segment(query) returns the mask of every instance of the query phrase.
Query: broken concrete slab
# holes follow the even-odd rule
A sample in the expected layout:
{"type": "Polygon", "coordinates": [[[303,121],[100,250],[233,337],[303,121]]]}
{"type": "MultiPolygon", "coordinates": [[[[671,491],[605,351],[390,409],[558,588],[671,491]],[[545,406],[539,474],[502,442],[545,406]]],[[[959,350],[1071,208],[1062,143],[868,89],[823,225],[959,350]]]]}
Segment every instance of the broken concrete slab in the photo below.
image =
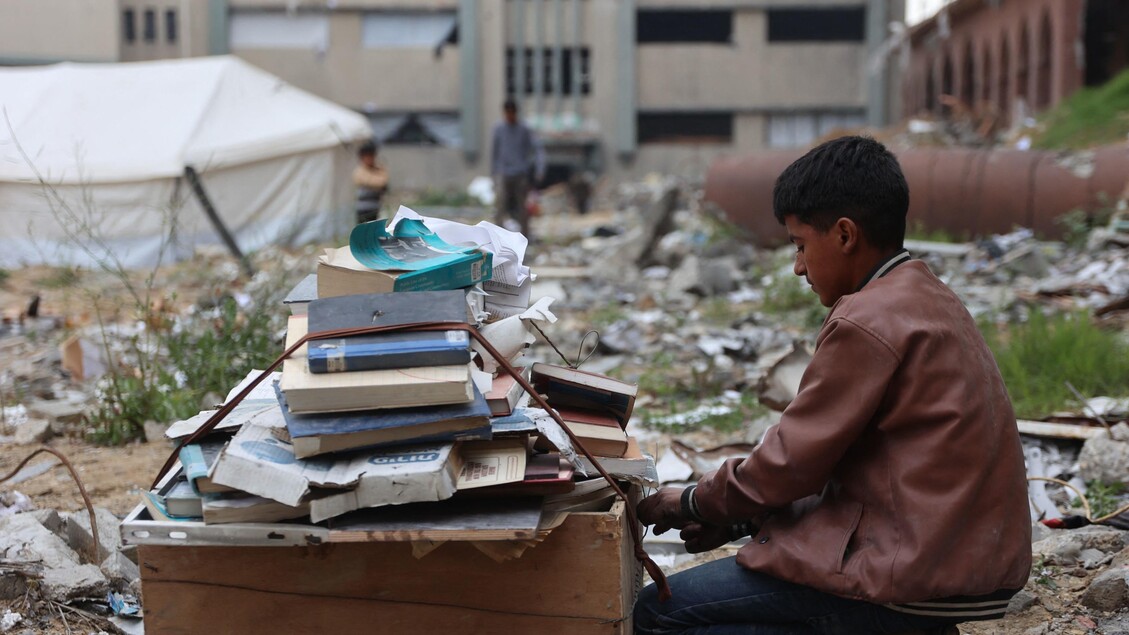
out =
{"type": "Polygon", "coordinates": [[[1080,475],[1087,481],[1096,480],[1106,483],[1122,482],[1129,473],[1129,443],[1104,437],[1095,437],[1085,441],[1078,459],[1080,475]]]}
{"type": "Polygon", "coordinates": [[[99,568],[104,575],[111,581],[119,585],[127,585],[140,578],[140,573],[138,565],[130,560],[126,555],[120,552],[114,552],[109,555],[101,564],[99,568]]]}
{"type": "Polygon", "coordinates": [[[1080,598],[1081,603],[1088,608],[1105,611],[1114,611],[1129,606],[1129,567],[1119,567],[1106,570],[1095,577],[1080,598]]]}
{"type": "Polygon", "coordinates": [[[33,417],[16,427],[15,443],[22,445],[39,444],[45,442],[54,436],[55,432],[50,421],[46,419],[33,417]]]}
{"type": "Polygon", "coordinates": [[[107,581],[97,566],[81,564],[78,555],[64,541],[42,525],[31,514],[19,514],[0,519],[0,557],[21,562],[40,562],[44,568],[40,588],[45,598],[64,601],[79,597],[99,596],[105,592],[107,581]]]}
{"type": "Polygon", "coordinates": [[[44,401],[40,400],[28,404],[27,409],[30,416],[48,420],[56,434],[63,434],[69,427],[80,425],[85,417],[85,405],[67,400],[44,401]]]}
{"type": "Polygon", "coordinates": [[[801,379],[812,357],[811,353],[801,344],[795,343],[791,351],[774,363],[760,381],[757,387],[759,402],[774,410],[782,412],[795,397],[798,392],[801,379]]]}
{"type": "Polygon", "coordinates": [[[53,533],[61,537],[64,529],[64,522],[62,518],[55,509],[37,509],[26,513],[35,518],[42,525],[53,533]]]}
{"type": "Polygon", "coordinates": [[[1117,553],[1129,545],[1129,533],[1102,526],[1089,526],[1073,530],[1060,530],[1049,537],[1032,544],[1032,552],[1034,557],[1043,559],[1049,564],[1072,566],[1081,564],[1083,558],[1082,553],[1084,549],[1095,549],[1106,554],[1117,553]]]}
{"type": "Polygon", "coordinates": [[[1006,612],[1007,614],[1011,615],[1022,612],[1038,603],[1038,597],[1032,593],[1025,590],[1021,590],[1010,599],[1006,612]]]}
{"type": "MultiPolygon", "coordinates": [[[[112,512],[104,508],[95,508],[94,512],[98,525],[98,537],[100,544],[98,549],[97,558],[99,562],[107,558],[111,554],[116,553],[121,549],[120,521],[112,512]]],[[[88,512],[84,509],[79,511],[68,513],[65,518],[66,538],[72,549],[83,554],[90,554],[93,542],[89,516],[88,512]]]]}

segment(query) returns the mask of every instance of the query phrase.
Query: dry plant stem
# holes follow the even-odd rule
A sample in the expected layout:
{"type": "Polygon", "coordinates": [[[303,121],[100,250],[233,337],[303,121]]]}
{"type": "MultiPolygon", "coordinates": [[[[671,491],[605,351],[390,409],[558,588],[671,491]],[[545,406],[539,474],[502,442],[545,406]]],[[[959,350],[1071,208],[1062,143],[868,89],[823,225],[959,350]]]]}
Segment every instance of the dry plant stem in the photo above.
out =
{"type": "Polygon", "coordinates": [[[1069,483],[1056,478],[1035,476],[1027,478],[1030,480],[1036,480],[1049,482],[1061,485],[1071,490],[1078,496],[1082,503],[1085,511],[1085,517],[1093,524],[1099,524],[1110,519],[1129,511],[1129,505],[1123,506],[1110,513],[1096,519],[1091,517],[1092,511],[1089,502],[1083,493],[1069,483]]]}
{"type": "Polygon", "coordinates": [[[663,602],[672,596],[664,574],[658,566],[643,549],[639,523],[633,506],[625,493],[600,463],[583,445],[564,422],[560,416],[503,355],[474,327],[466,323],[434,322],[380,326],[367,326],[308,333],[288,348],[271,364],[232,399],[226,403],[192,434],[185,438],[170,455],[154,480],[154,488],[178,459],[180,447],[197,441],[210,432],[264,379],[310,339],[334,338],[367,334],[402,331],[433,331],[464,330],[483,347],[486,351],[529,395],[540,406],[560,425],[576,448],[593,464],[601,475],[625,503],[629,529],[634,542],[634,555],[643,565],[659,589],[659,599],[663,602]]]}
{"type": "Polygon", "coordinates": [[[1112,434],[1111,425],[1100,415],[1087,404],[1087,400],[1083,396],[1070,381],[1063,382],[1066,386],[1075,396],[1081,403],[1083,407],[1083,412],[1089,410],[1092,416],[1094,416],[1105,428],[1109,437],[1112,438],[1112,434]]]}
{"type": "Polygon", "coordinates": [[[97,522],[92,502],[88,495],[82,482],[72,464],[63,454],[52,448],[44,446],[36,450],[25,458],[10,472],[0,477],[0,484],[14,477],[33,458],[42,453],[48,453],[54,455],[66,467],[77,486],[87,511],[91,526],[91,531],[93,540],[92,551],[90,555],[90,563],[99,564],[98,553],[100,545],[97,522]]]}

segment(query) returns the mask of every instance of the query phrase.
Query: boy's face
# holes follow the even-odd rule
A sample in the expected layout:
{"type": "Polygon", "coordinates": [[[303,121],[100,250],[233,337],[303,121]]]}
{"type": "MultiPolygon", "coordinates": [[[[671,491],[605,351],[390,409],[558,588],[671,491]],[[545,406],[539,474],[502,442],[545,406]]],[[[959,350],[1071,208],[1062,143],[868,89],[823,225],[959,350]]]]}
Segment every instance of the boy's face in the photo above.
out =
{"type": "Polygon", "coordinates": [[[841,235],[836,226],[822,233],[812,226],[801,222],[793,215],[789,215],[784,218],[790,241],[796,246],[794,273],[798,276],[803,276],[816,294],[824,307],[832,307],[842,296],[853,292],[855,287],[848,258],[841,235]]]}

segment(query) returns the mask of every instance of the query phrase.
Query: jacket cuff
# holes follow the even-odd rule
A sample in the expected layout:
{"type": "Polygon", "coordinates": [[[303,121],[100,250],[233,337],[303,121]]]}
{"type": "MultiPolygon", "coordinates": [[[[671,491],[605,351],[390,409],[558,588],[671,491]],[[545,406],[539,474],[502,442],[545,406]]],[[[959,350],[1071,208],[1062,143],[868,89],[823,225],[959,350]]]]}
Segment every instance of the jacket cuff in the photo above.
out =
{"type": "Polygon", "coordinates": [[[697,522],[703,522],[703,519],[698,511],[694,495],[696,485],[691,485],[683,490],[681,498],[681,515],[685,518],[697,522]]]}

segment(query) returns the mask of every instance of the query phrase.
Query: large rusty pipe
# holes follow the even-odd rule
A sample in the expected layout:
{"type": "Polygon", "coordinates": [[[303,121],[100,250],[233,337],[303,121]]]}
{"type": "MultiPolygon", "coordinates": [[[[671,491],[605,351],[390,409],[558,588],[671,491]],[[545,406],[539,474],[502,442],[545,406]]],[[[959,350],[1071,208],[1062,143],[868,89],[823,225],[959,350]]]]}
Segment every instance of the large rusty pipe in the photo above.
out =
{"type": "MultiPolygon", "coordinates": [[[[1072,166],[1058,153],[1044,151],[990,150],[947,148],[908,149],[896,152],[910,188],[909,227],[920,226],[967,238],[1008,232],[1017,227],[1028,227],[1044,238],[1060,238],[1063,229],[1055,219],[1075,209],[1091,211],[1110,203],[1122,194],[1129,182],[1129,144],[1117,144],[1096,149],[1091,158],[1082,154],[1072,155],[1072,166]]],[[[805,151],[773,151],[719,158],[712,163],[706,176],[705,199],[718,205],[732,221],[748,230],[756,243],[770,247],[786,242],[786,234],[772,215],[772,189],[778,175],[805,151]]]]}

